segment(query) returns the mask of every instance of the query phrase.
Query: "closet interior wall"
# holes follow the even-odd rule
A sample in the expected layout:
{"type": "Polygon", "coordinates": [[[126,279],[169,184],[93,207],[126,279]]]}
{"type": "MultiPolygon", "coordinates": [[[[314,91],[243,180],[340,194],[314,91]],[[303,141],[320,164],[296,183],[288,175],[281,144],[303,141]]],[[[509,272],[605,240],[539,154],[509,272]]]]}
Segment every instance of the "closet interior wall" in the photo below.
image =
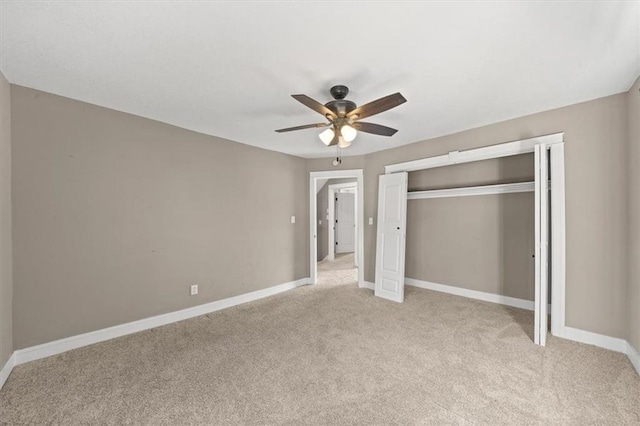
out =
{"type": "MultiPolygon", "coordinates": [[[[515,193],[414,200],[408,200],[407,212],[406,263],[406,276],[414,279],[533,301],[534,297],[534,252],[535,248],[534,221],[534,192],[515,193]]],[[[532,153],[486,160],[410,172],[408,184],[409,192],[520,182],[532,182],[534,178],[534,161],[532,153]]]]}

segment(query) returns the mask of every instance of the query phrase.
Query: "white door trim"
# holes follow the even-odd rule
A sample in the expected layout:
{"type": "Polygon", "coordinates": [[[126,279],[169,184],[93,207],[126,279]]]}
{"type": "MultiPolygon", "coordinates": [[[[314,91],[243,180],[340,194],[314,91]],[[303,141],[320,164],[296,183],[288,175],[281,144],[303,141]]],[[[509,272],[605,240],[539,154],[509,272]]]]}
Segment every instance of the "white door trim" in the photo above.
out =
{"type": "Polygon", "coordinates": [[[328,248],[327,258],[330,262],[335,259],[335,197],[335,189],[329,187],[328,190],[328,220],[327,218],[328,248]]]}
{"type": "Polygon", "coordinates": [[[516,155],[533,152],[535,145],[544,144],[548,146],[563,143],[563,138],[564,132],[553,134],[494,145],[462,151],[453,151],[443,155],[426,158],[400,163],[385,166],[385,174],[404,171],[408,172],[457,164],[516,155]]]}
{"type": "Polygon", "coordinates": [[[545,144],[535,145],[535,265],[535,275],[534,342],[542,346],[546,345],[548,325],[548,308],[549,248],[548,244],[549,228],[548,162],[547,148],[545,144]]]}
{"type": "Polygon", "coordinates": [[[422,199],[443,198],[455,197],[472,196],[500,194],[530,192],[534,192],[535,182],[522,182],[518,183],[499,184],[478,186],[443,189],[419,191],[409,191],[407,199],[410,200],[422,199]]]}
{"type": "Polygon", "coordinates": [[[350,182],[333,184],[329,185],[329,188],[332,189],[339,189],[356,188],[357,190],[357,181],[353,181],[355,182],[350,182]]]}
{"type": "Polygon", "coordinates": [[[550,146],[551,205],[551,277],[552,281],[551,292],[551,333],[556,336],[561,336],[566,328],[565,316],[566,300],[566,243],[565,190],[565,172],[564,143],[550,146]]]}
{"type": "Polygon", "coordinates": [[[364,240],[363,236],[364,228],[364,212],[363,169],[354,169],[350,170],[340,170],[309,172],[309,226],[310,248],[310,284],[317,284],[317,226],[318,222],[317,213],[316,180],[326,178],[356,178],[357,192],[357,248],[358,282],[359,287],[366,287],[364,279],[364,240]]]}

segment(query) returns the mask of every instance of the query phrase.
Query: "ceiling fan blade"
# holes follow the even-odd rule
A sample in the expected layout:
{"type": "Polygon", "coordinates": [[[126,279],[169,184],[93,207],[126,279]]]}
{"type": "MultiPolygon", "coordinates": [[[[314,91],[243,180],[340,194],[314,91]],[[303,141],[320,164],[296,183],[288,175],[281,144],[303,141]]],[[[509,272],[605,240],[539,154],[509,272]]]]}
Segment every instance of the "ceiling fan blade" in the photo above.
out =
{"type": "Polygon", "coordinates": [[[357,108],[346,115],[350,118],[355,116],[359,119],[371,116],[388,110],[406,102],[406,99],[399,93],[395,93],[368,103],[357,108]]]}
{"type": "Polygon", "coordinates": [[[351,126],[360,131],[377,135],[388,136],[393,136],[398,130],[389,127],[377,124],[364,122],[355,122],[351,126]]]}
{"type": "Polygon", "coordinates": [[[313,128],[319,128],[328,126],[332,123],[318,123],[314,124],[304,125],[299,126],[281,129],[275,130],[276,132],[280,133],[299,130],[313,128]]]}
{"type": "Polygon", "coordinates": [[[300,102],[306,106],[328,118],[331,119],[337,118],[336,114],[332,111],[322,104],[307,96],[302,94],[296,95],[291,95],[292,97],[300,102]]]}
{"type": "Polygon", "coordinates": [[[334,137],[330,143],[329,142],[329,147],[337,145],[339,142],[339,138],[340,136],[338,131],[336,131],[334,135],[334,137]]]}

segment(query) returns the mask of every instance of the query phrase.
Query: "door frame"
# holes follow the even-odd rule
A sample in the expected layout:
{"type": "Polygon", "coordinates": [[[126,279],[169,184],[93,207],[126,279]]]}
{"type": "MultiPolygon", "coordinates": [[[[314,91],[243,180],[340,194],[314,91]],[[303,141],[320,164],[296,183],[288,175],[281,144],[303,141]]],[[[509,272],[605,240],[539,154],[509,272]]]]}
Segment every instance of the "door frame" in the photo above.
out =
{"type": "Polygon", "coordinates": [[[548,290],[550,270],[548,238],[550,234],[549,213],[549,196],[548,179],[549,159],[546,145],[543,143],[535,145],[534,156],[535,177],[534,182],[535,209],[534,213],[535,219],[535,280],[534,315],[534,342],[542,346],[546,345],[548,325],[548,312],[549,294],[548,290]]]}
{"type": "Polygon", "coordinates": [[[564,132],[552,134],[462,151],[452,151],[447,154],[394,164],[385,166],[385,174],[415,171],[457,164],[535,152],[536,145],[541,145],[550,152],[551,198],[550,218],[551,222],[550,255],[551,295],[551,334],[560,337],[567,335],[566,319],[566,232],[564,132]]]}
{"type": "MultiPolygon", "coordinates": [[[[329,213],[328,225],[334,224],[335,220],[335,193],[341,189],[350,188],[355,188],[356,192],[354,213],[357,215],[358,197],[357,181],[344,183],[334,184],[328,186],[328,207],[329,213]]],[[[327,233],[328,231],[328,251],[327,260],[335,260],[335,228],[332,226],[328,226],[327,233]]],[[[358,262],[357,255],[359,251],[357,243],[355,246],[355,266],[358,267],[358,262]]],[[[356,219],[356,236],[359,228],[358,221],[356,219]]]]}
{"type": "Polygon", "coordinates": [[[357,212],[356,216],[357,228],[357,254],[356,254],[358,269],[358,287],[368,287],[364,281],[364,272],[365,268],[364,257],[364,186],[363,169],[352,169],[350,170],[338,170],[309,172],[309,231],[310,265],[309,284],[317,284],[317,228],[318,224],[317,211],[317,195],[316,191],[318,179],[351,178],[356,178],[357,196],[357,212]]]}

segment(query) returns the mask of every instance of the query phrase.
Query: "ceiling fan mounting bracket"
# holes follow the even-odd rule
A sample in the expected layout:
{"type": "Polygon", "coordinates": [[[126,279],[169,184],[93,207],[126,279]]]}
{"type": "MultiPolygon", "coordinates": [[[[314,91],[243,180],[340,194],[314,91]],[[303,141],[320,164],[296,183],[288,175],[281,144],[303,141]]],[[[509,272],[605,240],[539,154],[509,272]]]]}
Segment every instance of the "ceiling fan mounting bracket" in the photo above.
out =
{"type": "Polygon", "coordinates": [[[334,99],[339,100],[345,99],[349,91],[348,87],[343,85],[336,85],[331,88],[330,91],[331,94],[334,99]]]}

